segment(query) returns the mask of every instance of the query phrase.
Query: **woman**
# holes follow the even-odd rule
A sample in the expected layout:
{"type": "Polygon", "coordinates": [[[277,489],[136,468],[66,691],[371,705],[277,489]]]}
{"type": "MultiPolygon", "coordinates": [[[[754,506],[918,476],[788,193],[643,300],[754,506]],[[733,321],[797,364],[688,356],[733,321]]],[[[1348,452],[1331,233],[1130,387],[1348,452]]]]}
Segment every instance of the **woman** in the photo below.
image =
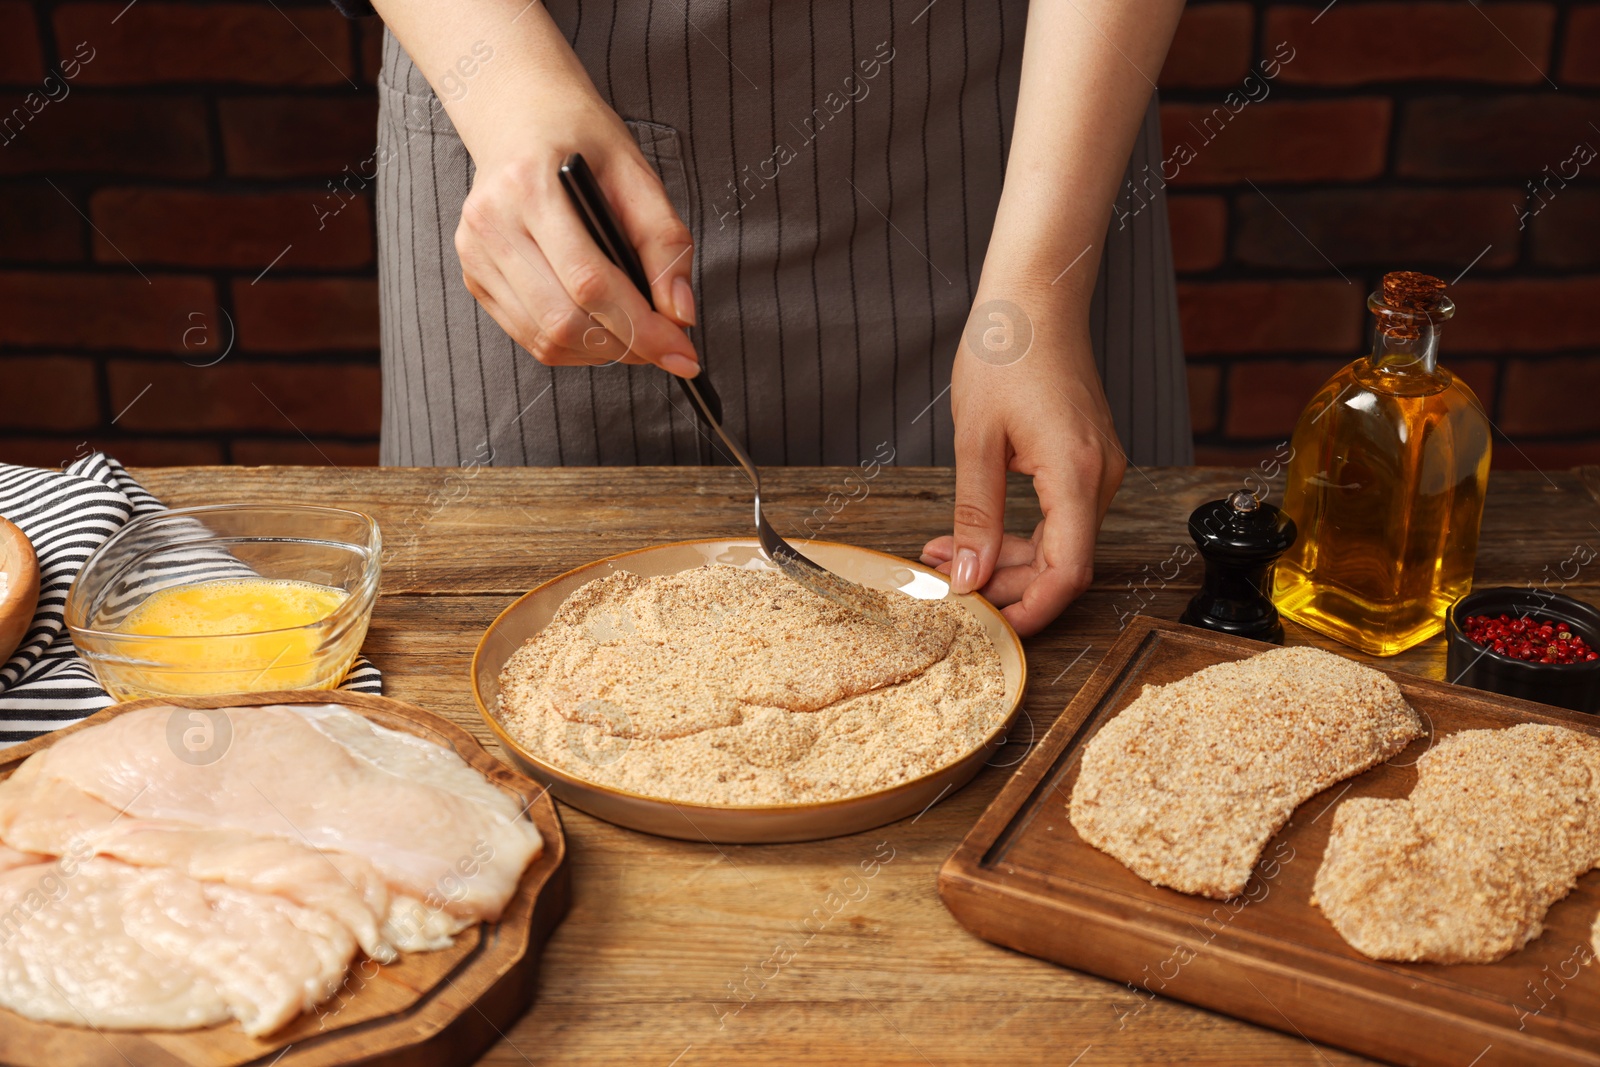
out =
{"type": "Polygon", "coordinates": [[[925,546],[923,560],[951,574],[956,591],[983,590],[1023,634],[1038,631],[1089,585],[1096,532],[1127,462],[1187,463],[1191,446],[1163,199],[1152,87],[1182,6],[1179,0],[998,1],[760,4],[743,0],[667,0],[663,3],[375,0],[387,27],[381,85],[378,206],[382,285],[385,464],[711,463],[714,451],[663,374],[709,374],[726,405],[726,421],[760,464],[852,464],[890,449],[897,464],[956,464],[955,530],[925,546]],[[558,185],[558,165],[572,151],[586,156],[651,277],[654,310],[594,246],[558,185]],[[1044,517],[1030,539],[1002,533],[1006,470],[1032,475],[1044,517]]]}

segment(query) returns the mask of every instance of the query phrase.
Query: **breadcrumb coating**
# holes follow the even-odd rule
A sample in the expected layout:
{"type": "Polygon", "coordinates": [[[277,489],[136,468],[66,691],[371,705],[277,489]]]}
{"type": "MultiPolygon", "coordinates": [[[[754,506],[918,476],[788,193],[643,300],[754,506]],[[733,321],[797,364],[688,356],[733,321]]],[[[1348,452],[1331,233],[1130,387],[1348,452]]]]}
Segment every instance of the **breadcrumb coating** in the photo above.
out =
{"type": "Polygon", "coordinates": [[[1347,943],[1365,955],[1385,960],[1484,963],[1497,961],[1540,935],[1546,911],[1575,887],[1578,877],[1600,862],[1599,739],[1566,728],[1524,723],[1507,729],[1467,730],[1445,738],[1419,760],[1417,783],[1407,799],[1356,798],[1345,801],[1335,813],[1330,840],[1315,881],[1313,899],[1347,943]]]}
{"type": "Polygon", "coordinates": [[[1396,754],[1425,731],[1421,721],[1390,677],[1337,655],[1307,646],[1272,650],[1240,661],[1213,665],[1165,686],[1146,686],[1139,697],[1098,731],[1085,748],[1070,803],[1070,819],[1080,836],[1151,883],[1216,899],[1228,899],[1242,892],[1265,845],[1305,799],[1396,754]]]}
{"type": "Polygon", "coordinates": [[[840,607],[779,574],[717,565],[653,579],[622,571],[588,583],[567,598],[550,624],[514,654],[501,672],[501,720],[531,753],[579,777],[630,792],[690,803],[747,804],[811,803],[862,795],[913,780],[962,759],[1004,722],[1008,709],[998,652],[973,617],[956,605],[879,593],[888,626],[840,607]]]}

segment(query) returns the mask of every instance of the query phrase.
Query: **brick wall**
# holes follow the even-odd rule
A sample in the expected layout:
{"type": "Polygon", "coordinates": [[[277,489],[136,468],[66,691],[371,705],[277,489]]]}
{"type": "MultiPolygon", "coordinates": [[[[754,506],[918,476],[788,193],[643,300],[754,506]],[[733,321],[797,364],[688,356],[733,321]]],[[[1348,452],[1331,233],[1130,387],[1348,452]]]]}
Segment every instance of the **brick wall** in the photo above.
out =
{"type": "Polygon", "coordinates": [[[171,0],[0,2],[0,256],[0,458],[57,463],[89,444],[135,463],[375,463],[379,410],[377,299],[370,195],[364,190],[334,194],[328,185],[373,155],[379,31],[376,22],[349,23],[324,3],[178,3],[171,0]],[[31,91],[47,99],[25,123],[2,121],[31,91]]]}
{"type": "MultiPolygon", "coordinates": [[[[93,445],[137,463],[374,462],[378,419],[377,314],[370,193],[349,177],[372,155],[378,26],[344,21],[318,0],[196,3],[173,0],[0,0],[0,458],[52,464],[93,445]]],[[[1600,407],[1586,397],[1600,386],[1600,319],[1585,314],[1600,296],[1600,191],[1574,147],[1600,140],[1600,4],[1341,1],[1325,6],[1195,0],[1162,73],[1164,134],[1168,185],[1199,458],[1206,462],[1252,461],[1272,452],[1317,384],[1364,346],[1364,299],[1384,269],[1425,268],[1452,280],[1460,312],[1444,338],[1444,360],[1472,383],[1504,434],[1495,456],[1499,467],[1600,462],[1600,407]]]]}
{"type": "Polygon", "coordinates": [[[1600,339],[1600,185],[1594,184],[1600,145],[1600,4],[1339,1],[1300,6],[1220,0],[1190,4],[1162,76],[1164,147],[1190,144],[1193,160],[1169,169],[1172,224],[1199,461],[1242,462],[1269,456],[1319,383],[1366,344],[1365,298],[1387,269],[1423,269],[1450,280],[1459,311],[1442,338],[1442,361],[1472,385],[1497,426],[1496,467],[1561,467],[1600,460],[1600,359],[1592,358],[1600,339]],[[1239,94],[1219,117],[1213,111],[1231,90],[1239,94]],[[1263,72],[1263,58],[1294,57],[1263,72]]]}

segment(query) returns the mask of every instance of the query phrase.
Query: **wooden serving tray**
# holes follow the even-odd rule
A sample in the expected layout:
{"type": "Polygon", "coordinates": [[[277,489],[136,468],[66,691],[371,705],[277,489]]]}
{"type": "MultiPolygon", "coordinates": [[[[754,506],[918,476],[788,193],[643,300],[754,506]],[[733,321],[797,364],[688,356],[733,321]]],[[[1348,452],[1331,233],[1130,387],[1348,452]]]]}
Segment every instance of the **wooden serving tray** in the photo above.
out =
{"type": "Polygon", "coordinates": [[[344,692],[304,690],[206,698],[141,699],[110,707],[77,724],[0,753],[0,778],[8,777],[25,758],[63,736],[131,710],[157,705],[203,708],[256,706],[270,704],[341,704],[386,727],[405,731],[449,747],[497,785],[520,798],[545,842],[500,920],[458,933],[452,948],[430,953],[408,953],[389,966],[376,965],[358,952],[343,987],[313,1012],[302,1015],[265,1040],[246,1037],[236,1023],[194,1031],[118,1031],[68,1027],[33,1021],[0,1008],[0,1062],[13,1067],[186,1067],[327,1067],[358,1063],[366,1067],[456,1067],[473,1062],[531,1006],[536,985],[539,951],[568,908],[569,882],[561,824],[553,802],[542,788],[495,760],[464,729],[419,707],[388,698],[344,692]]]}
{"type": "Polygon", "coordinates": [[[1589,932],[1600,905],[1600,873],[1585,874],[1572,894],[1549,909],[1542,936],[1500,962],[1488,965],[1399,964],[1373,961],[1348,946],[1309,899],[1332,823],[1329,811],[1346,796],[1408,796],[1415,780],[1415,761],[1435,739],[1461,730],[1540,722],[1600,733],[1594,717],[1389,671],[1431,730],[1392,760],[1309,799],[1269,844],[1244,894],[1225,903],[1152,886],[1078,837],[1066,810],[1084,743],[1148,684],[1167,684],[1210,664],[1239,659],[1274,647],[1143,617],[1130,624],[1076,697],[940,870],[940,894],[957,919],[984,939],[1129,985],[1119,1025],[1133,1027],[1144,1004],[1159,994],[1396,1063],[1472,1067],[1513,1064],[1600,1065],[1600,972],[1590,968],[1589,932]]]}

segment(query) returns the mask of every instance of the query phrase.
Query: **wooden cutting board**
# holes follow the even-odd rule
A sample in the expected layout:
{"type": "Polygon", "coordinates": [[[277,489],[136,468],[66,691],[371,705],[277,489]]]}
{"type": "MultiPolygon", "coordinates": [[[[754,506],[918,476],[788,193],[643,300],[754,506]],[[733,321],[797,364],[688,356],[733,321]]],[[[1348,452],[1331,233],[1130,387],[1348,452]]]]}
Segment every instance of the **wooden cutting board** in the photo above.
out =
{"type": "Polygon", "coordinates": [[[518,797],[545,841],[542,853],[530,865],[500,921],[461,932],[451,948],[433,953],[406,953],[394,964],[379,967],[358,953],[343,987],[311,1014],[304,1014],[264,1040],[245,1037],[236,1023],[187,1032],[94,1030],[34,1022],[0,1008],[0,1062],[13,1067],[268,1067],[328,1067],[351,1064],[375,1067],[456,1067],[473,1062],[531,1006],[537,981],[539,952],[568,907],[569,882],[561,824],[553,802],[544,789],[495,760],[465,730],[419,707],[387,698],[333,691],[295,691],[212,698],[145,699],[110,707],[80,723],[0,753],[0,778],[8,777],[25,758],[63,736],[131,710],[160,704],[200,709],[278,704],[339,703],[386,727],[411,733],[447,746],[500,787],[518,797]]]}
{"type": "Polygon", "coordinates": [[[1600,873],[1590,872],[1546,917],[1544,934],[1522,950],[1490,965],[1397,964],[1369,960],[1348,946],[1309,900],[1337,802],[1354,796],[1404,797],[1415,783],[1415,760],[1438,738],[1461,730],[1540,722],[1600,733],[1594,717],[1388,671],[1432,731],[1394,759],[1306,801],[1268,846],[1244,894],[1225,903],[1152,886],[1078,837],[1066,812],[1084,745],[1100,726],[1134,699],[1145,684],[1166,684],[1209,665],[1263,652],[1272,646],[1142,617],[1132,621],[1071,704],[940,870],[940,894],[956,918],[984,939],[1126,984],[1115,1028],[1136,1028],[1142,1008],[1157,995],[1173,997],[1246,1020],[1400,1064],[1488,1067],[1513,1064],[1600,1065],[1600,973],[1589,945],[1590,925],[1600,907],[1600,873]]]}

